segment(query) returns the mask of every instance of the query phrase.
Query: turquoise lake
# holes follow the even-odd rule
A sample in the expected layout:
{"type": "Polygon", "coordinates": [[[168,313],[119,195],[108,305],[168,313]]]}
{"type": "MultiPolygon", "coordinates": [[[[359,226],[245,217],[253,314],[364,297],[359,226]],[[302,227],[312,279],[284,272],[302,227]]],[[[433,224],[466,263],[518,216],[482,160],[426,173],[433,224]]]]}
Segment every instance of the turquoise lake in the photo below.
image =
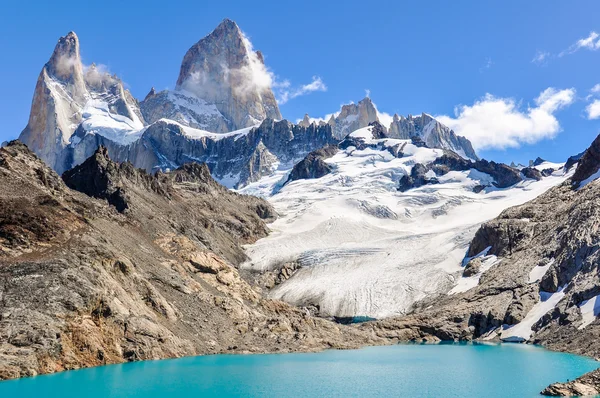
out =
{"type": "Polygon", "coordinates": [[[540,397],[539,392],[550,383],[574,378],[599,367],[600,363],[585,357],[547,351],[538,347],[515,344],[488,345],[480,344],[439,344],[435,345],[402,345],[382,347],[372,347],[356,350],[300,354],[238,355],[203,356],[170,360],[140,362],[106,366],[10,381],[0,382],[0,397],[170,397],[326,397],[349,396],[454,397],[540,397]]]}

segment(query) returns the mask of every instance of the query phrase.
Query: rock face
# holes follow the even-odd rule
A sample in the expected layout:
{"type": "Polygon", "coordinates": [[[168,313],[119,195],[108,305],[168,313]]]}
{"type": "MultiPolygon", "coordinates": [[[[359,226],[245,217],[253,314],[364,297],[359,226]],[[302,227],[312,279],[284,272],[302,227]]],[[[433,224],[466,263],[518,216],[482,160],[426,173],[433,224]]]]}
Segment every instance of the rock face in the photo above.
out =
{"type": "Polygon", "coordinates": [[[394,115],[393,120],[388,130],[388,135],[391,138],[408,139],[419,137],[428,147],[452,150],[465,158],[477,160],[478,158],[469,140],[461,136],[457,136],[454,132],[428,114],[423,113],[421,116],[414,117],[410,115],[406,118],[403,116],[394,115]]]}
{"type": "Polygon", "coordinates": [[[0,209],[0,297],[0,380],[119,362],[227,352],[269,352],[310,351],[333,347],[346,348],[385,341],[358,331],[310,316],[307,312],[264,297],[241,277],[235,265],[246,258],[241,246],[266,235],[265,219],[273,216],[272,208],[263,200],[230,192],[211,178],[206,167],[198,164],[186,165],[172,172],[151,176],[128,165],[113,163],[102,148],[76,171],[64,174],[67,183],[102,199],[93,198],[67,187],[60,177],[20,143],[14,141],[0,150],[0,209]],[[128,204],[122,213],[110,204],[112,193],[119,189],[128,204]]]}
{"type": "Polygon", "coordinates": [[[597,173],[600,167],[600,136],[595,139],[590,147],[586,150],[578,161],[578,165],[576,170],[572,178],[574,184],[578,185],[584,180],[597,173]]]}
{"type": "Polygon", "coordinates": [[[600,394],[600,370],[596,370],[585,375],[575,380],[564,383],[555,383],[545,388],[541,393],[542,395],[549,396],[596,396],[600,394]]]}
{"type": "Polygon", "coordinates": [[[410,175],[404,175],[400,180],[398,189],[403,192],[413,188],[417,188],[427,184],[434,184],[438,183],[438,182],[435,176],[431,176],[427,174],[428,170],[427,167],[417,162],[411,170],[410,175]]]}
{"type": "MultiPolygon", "coordinates": [[[[66,148],[75,142],[71,139],[76,129],[82,129],[91,134],[96,134],[105,129],[107,120],[116,122],[123,133],[143,127],[143,119],[137,102],[124,87],[120,80],[93,65],[84,70],[79,54],[79,41],[75,33],[71,32],[59,40],[49,61],[43,68],[37,81],[28,124],[19,137],[23,142],[51,167],[60,173],[71,167],[66,148]]],[[[110,128],[116,128],[113,122],[110,128]]]]}
{"type": "Polygon", "coordinates": [[[225,133],[232,130],[232,126],[229,122],[217,108],[216,105],[208,103],[204,100],[184,91],[171,91],[166,90],[159,92],[151,92],[140,104],[140,109],[146,121],[151,124],[162,119],[168,119],[193,128],[218,133],[225,133]]]}
{"type": "Polygon", "coordinates": [[[301,161],[296,164],[293,168],[288,179],[288,182],[300,179],[306,179],[319,178],[330,173],[332,170],[332,166],[326,163],[325,160],[335,155],[339,149],[336,145],[328,145],[310,153],[301,161]]]}
{"type": "Polygon", "coordinates": [[[215,104],[217,108],[230,123],[230,131],[255,125],[267,118],[278,120],[282,119],[278,106],[271,88],[271,78],[265,67],[261,52],[254,52],[249,41],[243,34],[235,22],[225,19],[214,31],[190,48],[184,57],[177,83],[177,88],[192,92],[199,98],[211,104],[215,104]]]}
{"type": "Polygon", "coordinates": [[[336,116],[332,116],[328,123],[333,128],[334,136],[340,140],[344,138],[349,134],[357,129],[369,126],[369,124],[376,121],[379,122],[377,111],[373,103],[368,96],[357,103],[343,105],[338,115],[336,116]]]}
{"type": "MultiPolygon", "coordinates": [[[[446,174],[450,171],[464,171],[472,169],[488,174],[494,179],[493,186],[500,188],[507,188],[521,181],[522,179],[521,174],[518,170],[504,164],[483,159],[474,161],[468,160],[449,150],[445,150],[443,155],[426,165],[419,164],[411,170],[411,175],[405,175],[400,181],[399,186],[399,190],[404,192],[410,189],[419,187],[428,184],[434,184],[438,182],[436,176],[442,176],[446,174]],[[431,171],[433,174],[426,175],[431,171]]],[[[541,173],[534,168],[530,172],[524,173],[526,178],[541,179],[541,173]]],[[[484,185],[480,190],[486,187],[484,185]]]]}

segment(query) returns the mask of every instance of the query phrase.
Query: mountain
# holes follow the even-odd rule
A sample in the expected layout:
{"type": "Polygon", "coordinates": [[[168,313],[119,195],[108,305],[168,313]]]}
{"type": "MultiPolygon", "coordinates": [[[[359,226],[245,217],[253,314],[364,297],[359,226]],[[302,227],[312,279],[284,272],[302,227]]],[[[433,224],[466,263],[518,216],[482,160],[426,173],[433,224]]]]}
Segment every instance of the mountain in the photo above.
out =
{"type": "MultiPolygon", "coordinates": [[[[234,21],[225,19],[215,30],[192,46],[184,56],[175,89],[157,92],[153,88],[140,103],[125,89],[122,82],[100,65],[83,66],[79,52],[79,40],[73,32],[60,39],[49,61],[42,69],[34,95],[29,122],[19,138],[59,174],[79,164],[92,155],[100,145],[106,147],[111,157],[118,161],[127,161],[149,172],[174,169],[190,161],[207,162],[213,176],[227,186],[239,188],[267,176],[274,176],[279,171],[288,171],[308,154],[326,145],[336,145],[353,131],[379,121],[379,114],[373,102],[368,97],[355,104],[344,105],[327,123],[312,123],[308,116],[297,126],[282,119],[271,88],[273,75],[266,67],[261,53],[253,50],[252,45],[234,21]]],[[[389,131],[399,138],[420,138],[431,148],[449,149],[466,158],[477,159],[470,143],[429,116],[409,118],[410,123],[391,124],[389,131]]]]}
{"type": "Polygon", "coordinates": [[[418,137],[431,148],[439,148],[452,150],[464,158],[477,160],[478,158],[469,140],[462,136],[458,136],[451,130],[428,114],[423,113],[421,116],[414,117],[409,114],[407,118],[394,114],[392,122],[388,130],[388,136],[392,138],[407,139],[418,137]]]}
{"type": "Polygon", "coordinates": [[[231,130],[253,126],[268,118],[278,120],[282,119],[278,106],[271,88],[271,77],[264,64],[264,58],[259,51],[254,52],[250,42],[243,34],[235,22],[225,19],[214,31],[190,48],[184,57],[177,83],[177,89],[184,89],[195,94],[209,103],[215,104],[217,108],[231,124],[231,130]]]}
{"type": "Polygon", "coordinates": [[[64,37],[60,38],[50,59],[39,75],[35,90],[28,124],[21,134],[20,139],[54,169],[61,172],[71,167],[65,150],[70,144],[73,133],[79,128],[95,134],[117,135],[124,137],[133,134],[143,127],[143,121],[137,102],[124,87],[119,79],[99,69],[94,65],[84,68],[80,57],[79,40],[75,33],[71,32],[64,37]]]}
{"type": "MultiPolygon", "coordinates": [[[[410,114],[406,118],[395,113],[389,126],[384,125],[386,134],[389,138],[406,139],[420,138],[429,148],[448,149],[467,159],[477,160],[478,158],[469,140],[462,136],[458,136],[450,129],[428,114],[424,113],[420,116],[414,117],[410,114]]],[[[371,98],[367,97],[356,103],[343,105],[339,112],[332,114],[327,121],[321,120],[319,124],[327,123],[332,126],[334,136],[340,140],[344,139],[347,135],[357,130],[369,126],[372,122],[385,123],[371,98]]],[[[311,123],[309,116],[305,115],[304,119],[298,123],[305,126],[311,123]]]]}
{"type": "Polygon", "coordinates": [[[371,123],[375,121],[380,121],[377,114],[377,110],[369,97],[367,97],[355,104],[354,103],[343,105],[340,110],[336,115],[332,115],[328,122],[333,128],[335,137],[341,140],[345,138],[349,134],[358,129],[366,127],[371,123]]]}
{"type": "MultiPolygon", "coordinates": [[[[242,188],[240,192],[267,198],[281,217],[270,225],[274,233],[247,247],[248,260],[240,267],[261,276],[270,296],[297,306],[309,307],[322,316],[345,318],[361,317],[382,318],[410,313],[421,300],[446,294],[461,280],[461,263],[470,243],[481,224],[501,213],[505,208],[531,200],[551,187],[563,182],[570,175],[559,165],[543,178],[537,169],[525,173],[505,165],[479,160],[468,160],[447,149],[430,148],[420,139],[388,138],[382,125],[374,121],[370,126],[352,132],[335,148],[328,147],[311,153],[288,174],[281,171],[242,188]]],[[[540,170],[548,168],[546,164],[539,164],[540,170]]]]}
{"type": "Polygon", "coordinates": [[[272,207],[264,200],[231,192],[214,181],[205,165],[190,163],[170,172],[150,175],[128,163],[114,163],[104,148],[100,148],[88,159],[61,178],[22,144],[15,141],[0,149],[0,231],[0,298],[0,330],[0,380],[127,361],[232,352],[284,352],[356,347],[385,341],[349,327],[311,316],[305,311],[262,296],[260,291],[244,280],[235,266],[246,258],[241,245],[251,243],[269,232],[265,222],[275,216],[272,207]]]}

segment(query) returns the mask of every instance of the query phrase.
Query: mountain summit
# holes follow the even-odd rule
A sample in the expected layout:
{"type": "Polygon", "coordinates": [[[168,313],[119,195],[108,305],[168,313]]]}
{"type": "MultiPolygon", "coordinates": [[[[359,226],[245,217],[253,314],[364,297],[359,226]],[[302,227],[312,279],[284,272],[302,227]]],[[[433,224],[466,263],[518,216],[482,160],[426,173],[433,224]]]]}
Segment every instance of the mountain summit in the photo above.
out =
{"type": "Polygon", "coordinates": [[[176,88],[190,92],[210,103],[215,104],[218,110],[231,122],[233,129],[237,129],[252,126],[267,118],[283,119],[271,88],[272,80],[271,75],[265,66],[262,54],[253,50],[252,45],[234,21],[225,18],[215,30],[191,47],[184,56],[176,88]]]}
{"type": "MultiPolygon", "coordinates": [[[[234,21],[225,19],[211,32],[191,47],[183,58],[175,89],[159,91],[152,89],[140,103],[126,90],[120,79],[100,64],[83,65],[80,55],[80,44],[77,35],[71,32],[60,38],[52,55],[40,74],[34,95],[29,122],[19,138],[55,171],[62,173],[80,164],[95,153],[99,146],[105,147],[109,156],[118,161],[127,161],[150,172],[177,168],[187,162],[207,163],[213,176],[225,185],[238,188],[280,171],[289,170],[311,152],[327,145],[335,145],[357,130],[389,118],[380,113],[370,98],[344,106],[326,121],[315,123],[307,116],[298,126],[283,120],[272,90],[273,74],[265,65],[263,55],[254,49],[251,43],[234,21]]],[[[432,148],[451,150],[466,158],[477,159],[470,143],[426,114],[420,117],[396,118],[391,125],[382,126],[382,133],[389,138],[417,140],[432,148]]]]}

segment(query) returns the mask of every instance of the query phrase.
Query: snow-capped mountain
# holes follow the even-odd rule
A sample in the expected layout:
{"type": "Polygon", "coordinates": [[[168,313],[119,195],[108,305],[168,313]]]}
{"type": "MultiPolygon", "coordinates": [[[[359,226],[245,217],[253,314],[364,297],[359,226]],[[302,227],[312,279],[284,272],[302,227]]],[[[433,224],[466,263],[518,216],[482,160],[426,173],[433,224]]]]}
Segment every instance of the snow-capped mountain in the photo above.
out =
{"type": "Polygon", "coordinates": [[[70,145],[72,136],[76,129],[84,129],[92,134],[98,133],[127,142],[138,135],[144,124],[138,104],[117,77],[109,75],[95,66],[84,67],[81,61],[79,49],[79,40],[73,31],[60,39],[49,61],[43,68],[37,81],[28,124],[21,134],[20,140],[25,143],[48,164],[60,173],[71,167],[66,148],[70,145]]]}
{"type": "Polygon", "coordinates": [[[242,266],[254,271],[288,275],[270,291],[271,296],[299,306],[316,307],[321,315],[344,317],[366,316],[378,318],[407,313],[418,300],[447,293],[461,282],[462,261],[479,224],[496,216],[505,208],[526,202],[566,179],[568,174],[559,166],[550,170],[545,163],[520,172],[505,165],[484,161],[467,161],[448,150],[429,148],[418,140],[387,138],[379,124],[351,132],[333,156],[315,154],[327,167],[319,167],[318,178],[289,181],[285,172],[266,177],[244,188],[240,192],[267,197],[281,217],[270,226],[274,233],[246,248],[251,259],[242,266]],[[407,176],[413,182],[409,187],[404,186],[407,176]]]}
{"type": "MultiPolygon", "coordinates": [[[[420,116],[413,117],[411,114],[406,117],[394,114],[389,125],[386,125],[386,117],[378,111],[375,105],[370,98],[366,97],[357,103],[344,104],[339,111],[333,114],[326,120],[322,119],[311,120],[320,124],[328,124],[332,126],[335,137],[341,140],[354,131],[368,126],[375,121],[384,125],[388,136],[392,138],[405,139],[419,138],[431,148],[450,149],[465,158],[476,160],[478,158],[469,140],[464,137],[456,135],[453,131],[428,114],[424,113],[420,116]]],[[[306,115],[299,123],[303,125],[311,124],[310,116],[306,115]]]]}
{"type": "MultiPolygon", "coordinates": [[[[153,88],[139,104],[117,77],[94,65],[87,67],[82,64],[79,51],[79,40],[73,32],[60,39],[49,62],[43,68],[36,87],[29,123],[19,138],[55,170],[61,173],[79,164],[93,154],[99,145],[107,147],[111,157],[118,161],[129,161],[138,167],[151,171],[171,169],[190,161],[207,162],[215,178],[230,187],[240,187],[277,171],[288,170],[310,152],[329,144],[336,144],[351,132],[380,120],[379,113],[370,98],[344,106],[326,122],[313,122],[307,117],[297,125],[283,121],[271,88],[271,74],[265,67],[261,53],[253,50],[252,45],[233,21],[225,19],[215,30],[197,43],[185,54],[175,89],[156,92],[153,88]]],[[[402,138],[421,138],[429,147],[452,150],[466,158],[477,159],[470,143],[427,115],[420,117],[394,120],[388,130],[402,138]]]]}

